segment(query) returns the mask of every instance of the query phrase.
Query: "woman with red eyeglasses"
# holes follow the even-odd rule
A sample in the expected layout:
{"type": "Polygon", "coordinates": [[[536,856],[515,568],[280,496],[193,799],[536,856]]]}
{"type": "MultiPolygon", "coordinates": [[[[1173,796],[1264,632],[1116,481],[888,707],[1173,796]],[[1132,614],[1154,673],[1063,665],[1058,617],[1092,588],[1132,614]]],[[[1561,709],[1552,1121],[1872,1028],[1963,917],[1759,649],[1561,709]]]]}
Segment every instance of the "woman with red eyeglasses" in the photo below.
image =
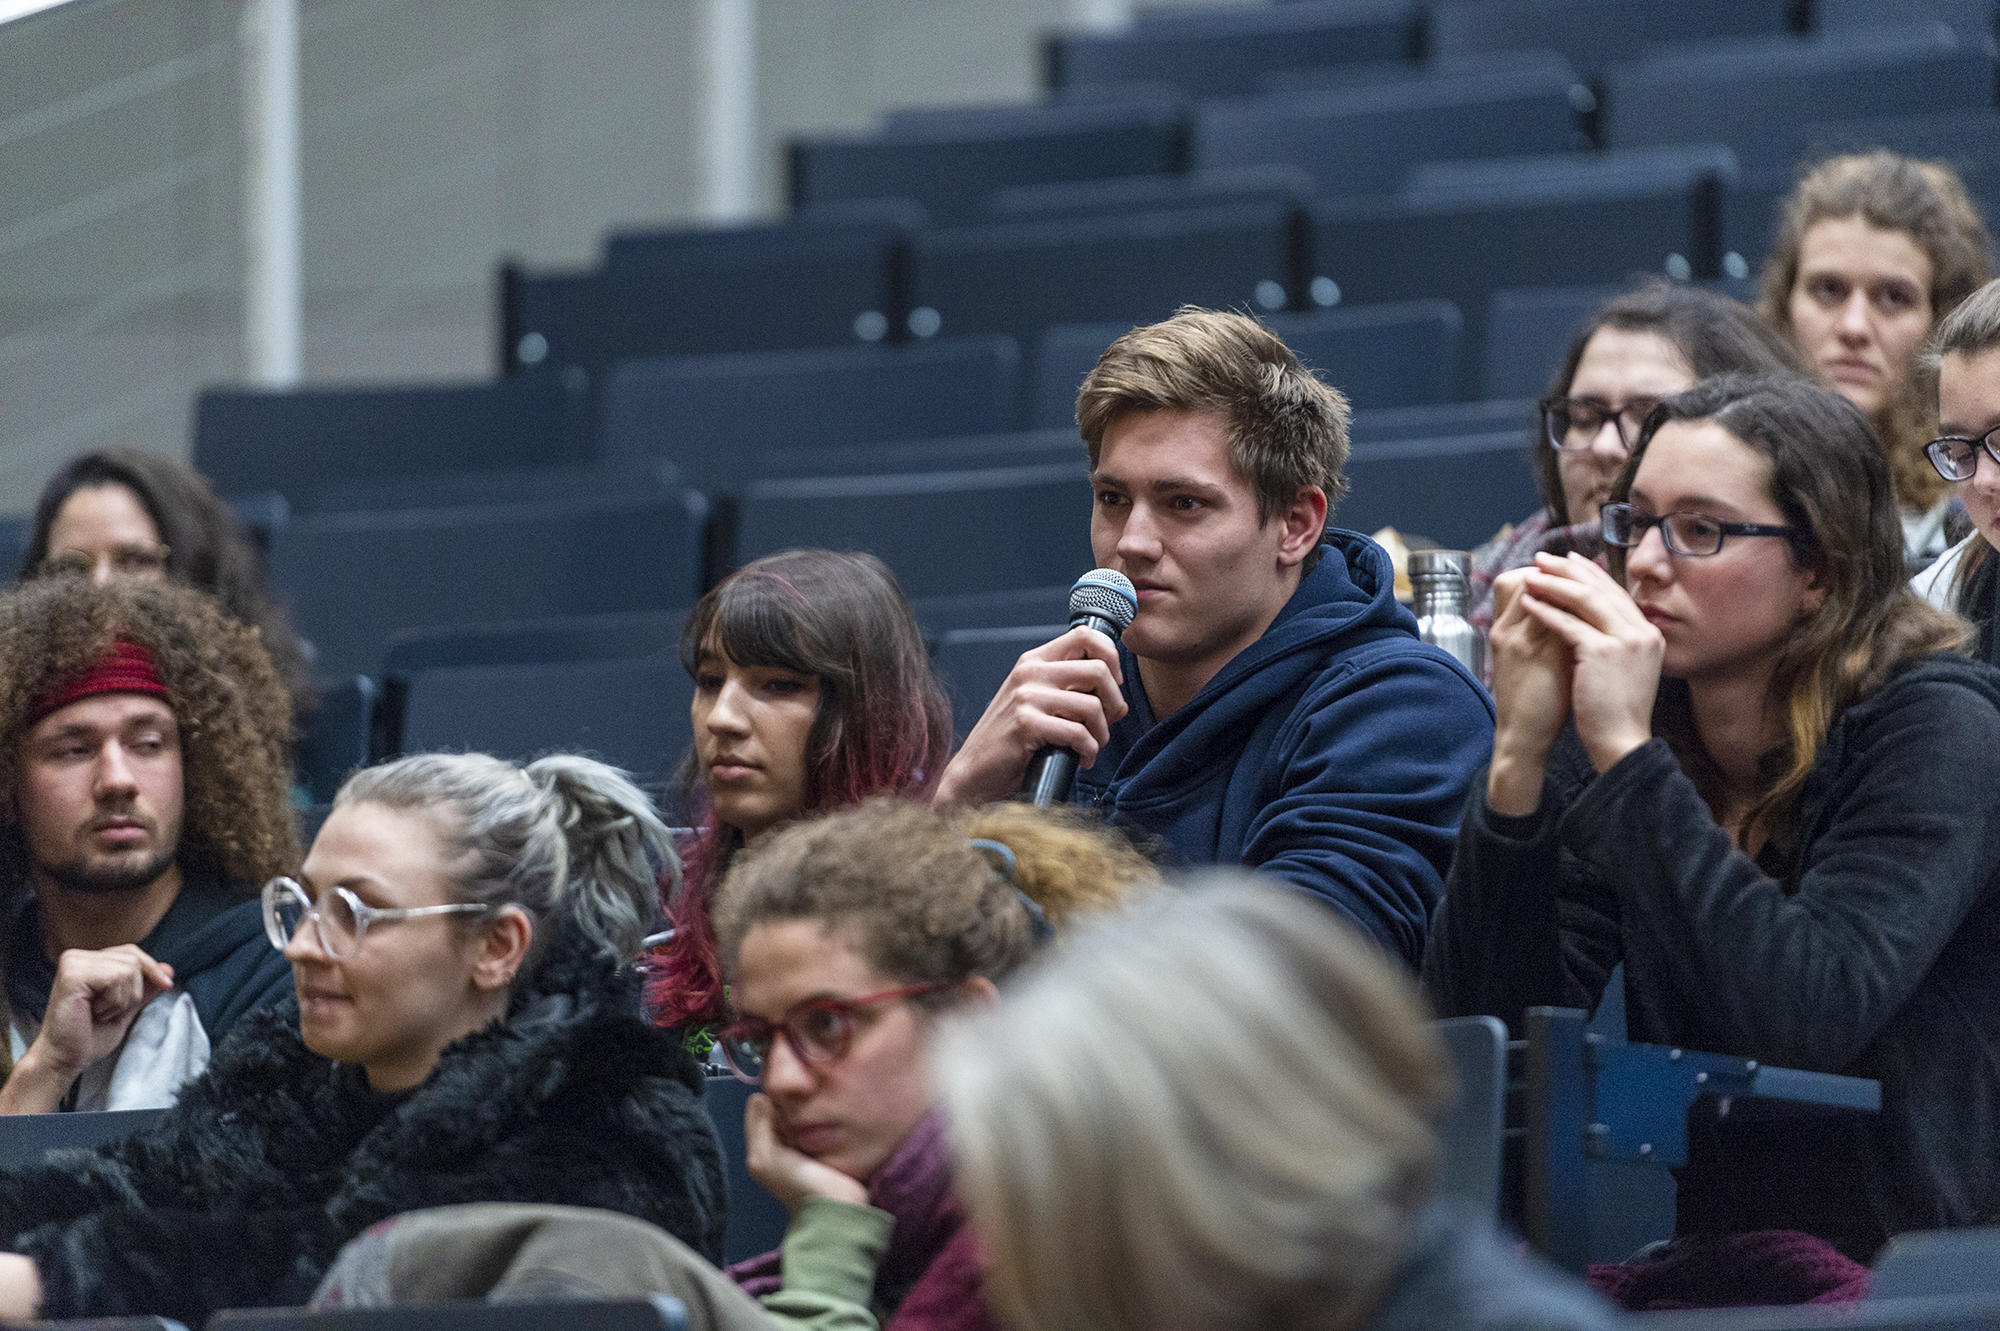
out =
{"type": "Polygon", "coordinates": [[[1154,871],[1119,835],[1081,814],[1012,804],[981,811],[923,806],[885,799],[782,830],[744,855],[721,884],[714,917],[734,1012],[720,1032],[720,1046],[736,1074],[760,1085],[745,1121],[750,1171],[793,1212],[783,1250],[741,1263],[729,1273],[779,1321],[852,1313],[899,1331],[986,1328],[979,1270],[950,1185],[948,1160],[926,1077],[926,1054],[939,1013],[995,1000],[997,986],[1074,917],[1117,904],[1154,871]]]}

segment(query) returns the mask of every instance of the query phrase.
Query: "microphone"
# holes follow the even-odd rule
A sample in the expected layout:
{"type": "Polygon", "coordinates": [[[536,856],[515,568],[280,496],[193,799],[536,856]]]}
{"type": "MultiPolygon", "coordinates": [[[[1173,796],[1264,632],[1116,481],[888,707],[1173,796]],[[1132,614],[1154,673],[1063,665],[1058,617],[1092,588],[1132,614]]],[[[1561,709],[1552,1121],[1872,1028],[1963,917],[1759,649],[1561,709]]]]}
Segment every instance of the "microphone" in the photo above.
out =
{"type": "MultiPolygon", "coordinates": [[[[1070,629],[1088,628],[1116,642],[1138,612],[1136,590],[1128,577],[1114,570],[1099,568],[1083,575],[1072,587],[1068,603],[1070,629]]],[[[1079,760],[1074,750],[1047,745],[1037,752],[1029,764],[1021,794],[1039,808],[1068,802],[1079,760]]]]}

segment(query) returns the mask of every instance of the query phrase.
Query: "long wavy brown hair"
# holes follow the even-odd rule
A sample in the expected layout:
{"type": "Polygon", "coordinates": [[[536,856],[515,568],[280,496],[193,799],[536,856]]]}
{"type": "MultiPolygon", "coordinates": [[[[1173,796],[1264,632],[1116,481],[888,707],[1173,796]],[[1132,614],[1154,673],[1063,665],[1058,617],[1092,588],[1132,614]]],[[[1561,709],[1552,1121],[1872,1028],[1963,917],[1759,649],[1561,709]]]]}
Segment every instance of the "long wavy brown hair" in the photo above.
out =
{"type": "MultiPolygon", "coordinates": [[[[254,890],[271,876],[296,870],[301,857],[297,826],[289,806],[291,700],[255,630],[226,615],[211,597],[185,586],[118,579],[101,586],[73,574],[32,580],[0,596],[0,753],[17,755],[33,722],[34,704],[58,685],[88,670],[121,638],[150,651],[178,722],[183,759],[184,817],[181,863],[206,862],[232,884],[254,890]]],[[[0,833],[0,879],[18,884],[26,875],[26,852],[18,829],[9,818],[0,833]]],[[[15,808],[20,764],[0,761],[0,809],[15,808]]]]}
{"type": "MultiPolygon", "coordinates": [[[[1810,166],[1785,201],[1770,255],[1761,274],[1758,309],[1780,331],[1791,337],[1790,297],[1797,278],[1805,234],[1818,222],[1856,217],[1877,229],[1903,232],[1927,255],[1933,268],[1929,297],[1933,329],[1965,297],[1995,275],[1992,241],[1987,227],[1956,171],[1946,163],[1916,160],[1885,150],[1831,157],[1810,166]]],[[[1912,507],[1929,508],[1948,488],[1923,457],[1922,447],[1930,438],[1936,408],[1919,375],[1907,368],[1877,427],[1900,501],[1912,507]]]]}
{"type": "MultiPolygon", "coordinates": [[[[1743,822],[1744,841],[1752,828],[1761,828],[1780,846],[1790,846],[1792,807],[1839,713],[1883,684],[1894,670],[1927,654],[1963,649],[1970,636],[1965,622],[1924,602],[1908,587],[1896,494],[1869,424],[1853,404],[1823,384],[1793,376],[1728,374],[1704,382],[1663,404],[1650,416],[1614,489],[1614,500],[1626,501],[1637,470],[1659,428],[1671,421],[1713,421],[1771,464],[1770,496],[1796,535],[1789,543],[1794,561],[1819,573],[1828,596],[1775,650],[1770,701],[1782,718],[1786,739],[1765,761],[1768,783],[1743,822]]],[[[1694,728],[1685,684],[1663,680],[1655,710],[1655,728],[1705,795],[1713,794],[1716,772],[1694,728]]],[[[1624,582],[1626,553],[1614,547],[1610,552],[1611,573],[1624,582]]]]}

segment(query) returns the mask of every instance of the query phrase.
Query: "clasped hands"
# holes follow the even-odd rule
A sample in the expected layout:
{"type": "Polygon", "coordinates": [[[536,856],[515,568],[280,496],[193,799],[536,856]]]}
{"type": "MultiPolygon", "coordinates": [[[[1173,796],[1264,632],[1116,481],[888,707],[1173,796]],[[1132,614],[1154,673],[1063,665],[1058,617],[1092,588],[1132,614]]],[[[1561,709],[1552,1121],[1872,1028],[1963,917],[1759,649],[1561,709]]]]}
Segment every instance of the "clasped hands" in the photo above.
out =
{"type": "Polygon", "coordinates": [[[1494,619],[1489,638],[1497,719],[1493,764],[1488,777],[1488,804],[1496,813],[1520,816],[1538,809],[1548,756],[1565,723],[1573,721],[1595,770],[1603,772],[1652,737],[1652,714],[1663,650],[1662,635],[1606,570],[1580,555],[1537,554],[1534,564],[1501,574],[1494,584],[1494,619]]]}

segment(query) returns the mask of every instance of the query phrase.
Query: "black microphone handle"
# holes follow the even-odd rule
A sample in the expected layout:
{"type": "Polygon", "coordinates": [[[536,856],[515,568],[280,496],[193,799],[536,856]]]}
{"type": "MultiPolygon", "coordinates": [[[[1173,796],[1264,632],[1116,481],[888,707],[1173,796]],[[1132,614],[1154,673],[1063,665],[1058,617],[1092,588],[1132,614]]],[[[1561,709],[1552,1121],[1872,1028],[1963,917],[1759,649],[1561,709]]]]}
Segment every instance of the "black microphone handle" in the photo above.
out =
{"type": "MultiPolygon", "coordinates": [[[[1043,746],[1031,759],[1021,791],[1022,795],[1038,808],[1068,803],[1079,764],[1078,755],[1070,749],[1054,746],[1043,746]]],[[[1072,618],[1071,629],[1082,627],[1096,631],[1116,643],[1120,625],[1100,615],[1085,613],[1072,618]]]]}

